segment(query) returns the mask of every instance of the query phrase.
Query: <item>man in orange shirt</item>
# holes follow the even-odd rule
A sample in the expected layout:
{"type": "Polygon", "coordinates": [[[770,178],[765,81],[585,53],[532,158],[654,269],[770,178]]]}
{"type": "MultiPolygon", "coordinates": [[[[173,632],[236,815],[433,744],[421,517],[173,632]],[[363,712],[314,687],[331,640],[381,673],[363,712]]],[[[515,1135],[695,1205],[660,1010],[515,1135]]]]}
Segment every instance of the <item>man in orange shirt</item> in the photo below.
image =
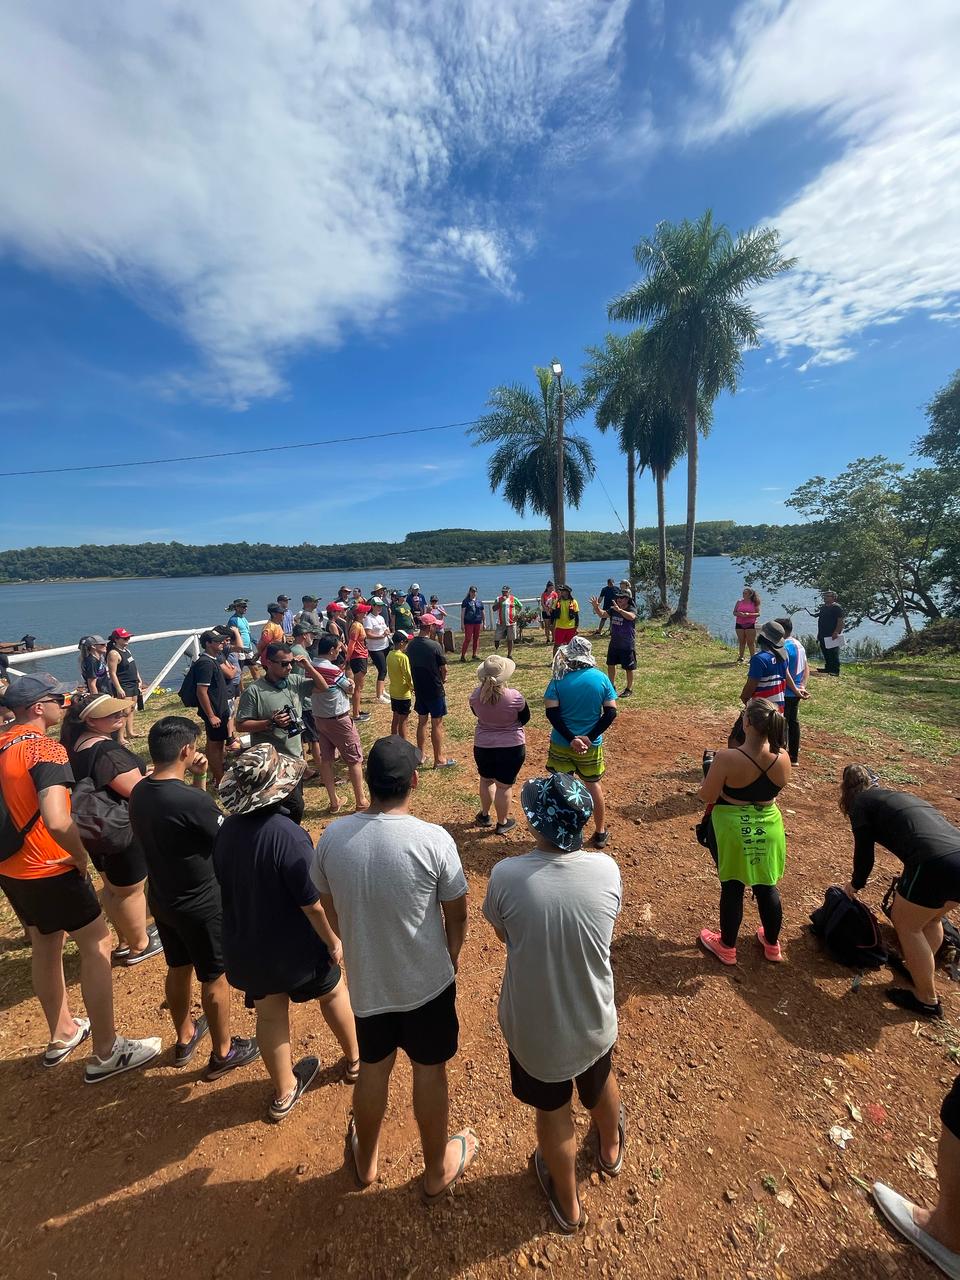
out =
{"type": "Polygon", "coordinates": [[[0,886],[29,930],[32,949],[32,982],[49,1027],[50,1040],[41,1061],[46,1068],[58,1065],[92,1033],[93,1052],[85,1069],[85,1083],[92,1083],[146,1064],[160,1053],[161,1039],[130,1040],[116,1034],[111,969],[111,937],[87,872],[87,854],[71,814],[70,793],[74,780],[64,748],[47,733],[61,721],[66,692],[73,688],[45,672],[12,681],[3,694],[2,704],[14,713],[14,721],[0,733],[0,790],[3,802],[0,820],[0,886]],[[80,955],[81,987],[89,1018],[74,1017],[69,1010],[62,959],[66,935],[76,943],[80,955]]]}
{"type": "Polygon", "coordinates": [[[270,603],[267,607],[269,621],[264,625],[257,643],[258,662],[263,666],[265,650],[269,644],[282,644],[288,642],[282,626],[284,610],[279,603],[270,603]]]}

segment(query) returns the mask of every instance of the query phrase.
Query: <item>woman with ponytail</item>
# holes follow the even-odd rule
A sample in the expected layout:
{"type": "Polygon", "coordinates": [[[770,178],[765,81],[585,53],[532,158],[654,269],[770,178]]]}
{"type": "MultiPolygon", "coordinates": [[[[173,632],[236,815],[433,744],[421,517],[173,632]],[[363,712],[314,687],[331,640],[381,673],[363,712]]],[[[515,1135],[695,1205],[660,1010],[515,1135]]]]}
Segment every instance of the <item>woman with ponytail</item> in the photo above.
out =
{"type": "Polygon", "coordinates": [[[751,886],[762,924],[756,935],[766,959],[774,963],[782,959],[779,937],[782,923],[782,905],[777,887],[785,868],[786,845],[781,813],[775,801],[779,793],[790,780],[792,766],[784,746],[785,721],[774,702],[755,697],[746,703],[741,718],[745,745],[715,752],[699,794],[709,807],[706,815],[707,843],[716,862],[721,885],[719,933],[704,928],[699,935],[700,944],[726,965],[736,965],[736,942],[742,920],[745,888],[751,886]]]}
{"type": "Polygon", "coordinates": [[[475,820],[480,827],[490,827],[490,807],[495,809],[497,835],[502,835],[517,825],[509,815],[512,802],[512,789],[525,758],[525,736],[523,726],[530,720],[530,711],[523,693],[506,685],[516,668],[514,660],[493,653],[477,669],[478,684],[469,697],[469,704],[477,720],[474,743],[474,755],[479,774],[480,810],[475,820]]]}
{"type": "Polygon", "coordinates": [[[112,693],[113,687],[106,660],[107,642],[102,636],[93,634],[84,636],[78,644],[80,668],[81,685],[85,692],[94,697],[99,693],[112,693]]]}
{"type": "Polygon", "coordinates": [[[904,975],[909,977],[913,988],[891,987],[885,994],[892,1003],[922,1017],[937,1018],[944,1016],[935,983],[935,956],[943,941],[943,917],[960,906],[960,832],[935,807],[919,797],[882,786],[876,773],[861,764],[848,764],[843,771],[839,801],[840,810],[849,818],[854,838],[853,874],[845,892],[854,899],[865,886],[874,867],[875,844],[885,847],[903,862],[903,872],[897,881],[891,916],[902,950],[904,975]]]}

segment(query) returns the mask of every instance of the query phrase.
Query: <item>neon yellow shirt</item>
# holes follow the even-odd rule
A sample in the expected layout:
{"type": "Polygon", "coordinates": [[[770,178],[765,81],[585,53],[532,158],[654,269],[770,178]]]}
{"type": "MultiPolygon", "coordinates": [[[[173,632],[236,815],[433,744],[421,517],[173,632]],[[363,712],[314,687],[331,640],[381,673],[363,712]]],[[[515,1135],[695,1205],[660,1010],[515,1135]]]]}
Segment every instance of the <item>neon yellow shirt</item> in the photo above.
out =
{"type": "Polygon", "coordinates": [[[389,684],[389,697],[397,699],[408,699],[412,696],[413,688],[411,668],[407,654],[398,650],[392,649],[387,656],[387,669],[389,684]]]}
{"type": "Polygon", "coordinates": [[[579,609],[578,602],[573,599],[569,600],[561,598],[557,604],[558,614],[554,624],[561,629],[572,629],[577,625],[574,620],[573,614],[579,614],[579,609]]]}

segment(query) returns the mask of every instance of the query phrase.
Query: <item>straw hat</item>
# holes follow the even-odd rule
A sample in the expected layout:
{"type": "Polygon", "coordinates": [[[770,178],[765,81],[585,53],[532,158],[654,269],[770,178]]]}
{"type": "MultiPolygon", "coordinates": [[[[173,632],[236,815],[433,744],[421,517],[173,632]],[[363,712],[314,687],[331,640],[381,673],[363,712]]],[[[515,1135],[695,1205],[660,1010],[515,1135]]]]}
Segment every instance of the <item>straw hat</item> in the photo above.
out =
{"type": "Polygon", "coordinates": [[[92,719],[99,719],[108,717],[120,712],[127,713],[135,704],[135,699],[131,698],[122,699],[108,694],[101,694],[92,698],[79,713],[79,719],[84,723],[92,719]]]}
{"type": "Polygon", "coordinates": [[[495,654],[491,654],[477,667],[477,679],[482,682],[487,678],[491,678],[502,684],[512,676],[516,669],[516,664],[512,659],[495,654]]]}

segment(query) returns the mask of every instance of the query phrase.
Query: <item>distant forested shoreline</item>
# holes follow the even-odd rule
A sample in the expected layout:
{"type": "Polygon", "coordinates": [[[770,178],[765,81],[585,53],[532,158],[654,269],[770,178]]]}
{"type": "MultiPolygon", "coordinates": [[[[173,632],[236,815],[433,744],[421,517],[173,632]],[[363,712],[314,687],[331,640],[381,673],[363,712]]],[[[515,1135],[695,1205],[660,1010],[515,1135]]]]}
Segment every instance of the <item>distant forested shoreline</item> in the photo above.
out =
{"type": "MultiPolygon", "coordinates": [[[[76,580],[150,577],[169,578],[286,571],[297,572],[345,569],[393,569],[550,561],[549,530],[499,530],[446,529],[410,533],[400,542],[381,541],[322,545],[307,544],[283,545],[247,542],[195,545],[176,542],[21,548],[0,552],[0,583],[24,583],[65,579],[76,580]]],[[[732,521],[706,521],[697,526],[695,555],[735,554],[744,543],[763,543],[776,533],[777,525],[739,525],[732,521]]],[[[567,535],[567,557],[570,562],[628,558],[628,542],[624,533],[570,531],[567,535]]],[[[683,525],[667,526],[668,545],[683,548],[683,525]]],[[[653,527],[636,530],[638,542],[655,543],[658,531],[653,527]]]]}

